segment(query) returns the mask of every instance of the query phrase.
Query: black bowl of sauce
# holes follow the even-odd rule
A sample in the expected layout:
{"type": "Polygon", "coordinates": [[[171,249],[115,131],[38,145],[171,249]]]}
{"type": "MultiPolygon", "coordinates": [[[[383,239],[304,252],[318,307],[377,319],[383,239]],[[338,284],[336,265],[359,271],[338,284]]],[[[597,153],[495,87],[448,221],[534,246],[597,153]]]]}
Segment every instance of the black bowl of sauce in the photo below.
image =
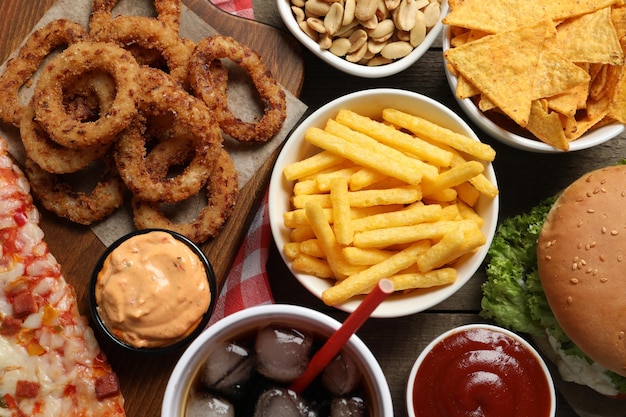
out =
{"type": "Polygon", "coordinates": [[[186,346],[206,328],[214,308],[217,296],[216,278],[209,260],[197,245],[182,235],[172,231],[161,229],[144,229],[132,232],[122,237],[109,246],[101,256],[93,269],[89,289],[90,310],[94,326],[104,337],[123,350],[143,354],[162,354],[176,351],[186,346]]]}

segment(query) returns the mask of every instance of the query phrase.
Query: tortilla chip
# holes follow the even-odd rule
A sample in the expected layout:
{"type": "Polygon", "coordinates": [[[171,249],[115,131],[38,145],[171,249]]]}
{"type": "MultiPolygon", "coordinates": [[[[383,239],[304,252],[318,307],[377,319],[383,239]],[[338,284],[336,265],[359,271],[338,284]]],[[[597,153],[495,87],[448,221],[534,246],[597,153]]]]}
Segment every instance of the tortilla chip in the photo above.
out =
{"type": "Polygon", "coordinates": [[[528,122],[533,94],[534,77],[528,75],[535,73],[541,51],[546,40],[556,35],[556,29],[551,20],[544,20],[534,25],[485,37],[457,48],[449,49],[443,55],[459,74],[463,76],[520,126],[525,127],[528,122]]]}
{"type": "Polygon", "coordinates": [[[585,109],[588,93],[588,84],[577,86],[563,93],[547,98],[548,108],[568,117],[574,117],[578,109],[585,109]]]}
{"type": "Polygon", "coordinates": [[[469,82],[463,77],[461,76],[457,78],[457,86],[455,94],[457,98],[462,99],[469,98],[474,96],[480,94],[480,90],[479,90],[469,82]]]}
{"type": "Polygon", "coordinates": [[[461,2],[454,2],[450,4],[450,11],[448,15],[443,18],[443,22],[449,25],[474,29],[490,33],[497,33],[506,30],[510,30],[525,26],[530,25],[543,20],[547,17],[542,7],[538,7],[539,0],[465,0],[461,2]]]}
{"type": "Polygon", "coordinates": [[[622,70],[616,84],[611,103],[610,103],[607,115],[621,123],[626,124],[626,73],[622,70]]]}
{"type": "Polygon", "coordinates": [[[622,65],[624,61],[623,51],[611,18],[611,8],[606,7],[597,11],[565,21],[557,26],[557,48],[562,51],[565,58],[575,62],[581,62],[602,63],[614,65],[622,65]]]}
{"type": "Polygon", "coordinates": [[[532,103],[529,121],[526,127],[528,131],[544,142],[558,149],[565,151],[569,150],[569,142],[565,135],[559,114],[555,112],[550,112],[547,107],[547,103],[543,100],[534,100],[532,103]]]}
{"type": "Polygon", "coordinates": [[[594,12],[612,5],[621,3],[621,0],[552,0],[544,2],[543,6],[548,16],[549,16],[554,20],[563,20],[594,12]]]}
{"type": "Polygon", "coordinates": [[[541,52],[536,74],[534,75],[533,94],[532,98],[535,99],[550,97],[560,94],[579,86],[587,86],[590,80],[590,76],[586,71],[570,61],[564,58],[561,53],[553,47],[546,47],[541,52]]]}

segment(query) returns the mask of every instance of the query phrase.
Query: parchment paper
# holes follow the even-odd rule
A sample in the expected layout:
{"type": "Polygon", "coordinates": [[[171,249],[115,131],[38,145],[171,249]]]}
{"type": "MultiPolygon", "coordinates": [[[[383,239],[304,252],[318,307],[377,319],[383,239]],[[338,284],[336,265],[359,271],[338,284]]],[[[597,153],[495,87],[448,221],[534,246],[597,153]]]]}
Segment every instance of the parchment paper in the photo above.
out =
{"type": "MultiPolygon", "coordinates": [[[[263,144],[241,144],[228,137],[224,136],[224,145],[234,162],[238,172],[240,190],[250,180],[267,159],[282,143],[304,113],[307,107],[285,88],[287,99],[287,117],[281,130],[273,139],[263,144]]],[[[229,87],[228,94],[229,104],[236,116],[247,121],[252,121],[262,113],[256,98],[257,92],[251,91],[254,87],[241,69],[232,63],[224,61],[229,70],[229,87]]],[[[56,19],[63,18],[69,19],[87,27],[90,13],[92,0],[60,0],[54,4],[35,26],[33,31],[56,19]]],[[[121,236],[134,229],[131,210],[128,204],[104,220],[90,227],[98,238],[107,246],[121,236]]],[[[180,27],[180,36],[197,41],[218,32],[198,16],[183,5],[180,27]]],[[[152,0],[120,0],[113,10],[114,14],[150,16],[155,14],[152,0]]],[[[0,133],[6,137],[9,143],[9,151],[20,164],[24,161],[24,151],[17,129],[0,125],[0,133]]],[[[176,218],[180,220],[194,215],[206,202],[203,194],[187,202],[182,211],[176,218]]],[[[23,87],[20,93],[20,104],[25,105],[32,95],[38,77],[35,73],[32,85],[23,87]]],[[[0,72],[5,72],[6,62],[0,66],[0,72]]],[[[18,53],[17,49],[10,58],[18,53]]]]}

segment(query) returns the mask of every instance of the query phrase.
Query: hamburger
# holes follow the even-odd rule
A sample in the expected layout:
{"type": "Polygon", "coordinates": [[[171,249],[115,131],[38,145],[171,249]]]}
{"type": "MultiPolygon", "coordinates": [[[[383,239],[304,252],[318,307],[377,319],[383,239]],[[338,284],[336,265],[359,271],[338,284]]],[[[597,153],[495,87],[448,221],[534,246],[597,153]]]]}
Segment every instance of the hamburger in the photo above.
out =
{"type": "Polygon", "coordinates": [[[558,195],[545,200],[527,212],[505,220],[500,225],[488,252],[487,263],[487,279],[482,287],[481,315],[513,331],[530,334],[535,340],[541,340],[539,347],[557,366],[563,380],[585,385],[606,396],[626,398],[626,165],[617,165],[592,171],[575,181],[558,195]]]}

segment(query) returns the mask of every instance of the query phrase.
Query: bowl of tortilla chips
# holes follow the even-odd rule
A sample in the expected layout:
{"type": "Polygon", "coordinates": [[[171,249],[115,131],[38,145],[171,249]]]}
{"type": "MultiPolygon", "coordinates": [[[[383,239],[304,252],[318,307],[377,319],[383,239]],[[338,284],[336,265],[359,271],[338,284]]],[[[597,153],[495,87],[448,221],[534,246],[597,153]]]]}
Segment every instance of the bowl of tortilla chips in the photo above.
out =
{"type": "Polygon", "coordinates": [[[474,0],[450,4],[450,12],[444,19],[443,45],[446,76],[450,86],[464,112],[484,131],[499,141],[516,148],[533,152],[552,153],[581,150],[603,143],[623,133],[626,121],[626,76],[622,76],[624,68],[624,50],[626,30],[626,8],[617,6],[617,1],[566,0],[553,3],[523,0],[496,0],[503,5],[474,0]]]}

